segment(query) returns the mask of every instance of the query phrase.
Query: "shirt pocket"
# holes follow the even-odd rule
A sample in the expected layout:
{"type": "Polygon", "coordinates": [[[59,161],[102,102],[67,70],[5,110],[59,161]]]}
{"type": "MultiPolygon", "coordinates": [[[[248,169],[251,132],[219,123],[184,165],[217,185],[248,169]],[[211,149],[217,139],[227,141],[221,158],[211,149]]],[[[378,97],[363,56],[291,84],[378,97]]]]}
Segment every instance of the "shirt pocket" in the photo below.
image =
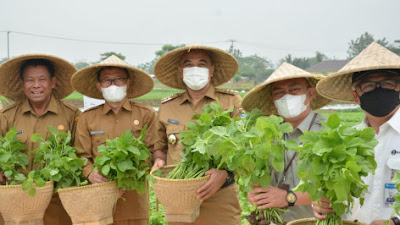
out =
{"type": "Polygon", "coordinates": [[[18,139],[26,145],[28,141],[28,134],[24,132],[17,134],[18,139]]]}
{"type": "Polygon", "coordinates": [[[98,146],[102,145],[106,145],[106,138],[108,138],[109,137],[105,134],[97,134],[92,136],[92,142],[93,148],[92,150],[93,152],[96,156],[99,155],[98,148],[98,146]]]}
{"type": "Polygon", "coordinates": [[[184,126],[182,125],[178,125],[172,124],[167,126],[166,131],[167,135],[168,151],[168,160],[169,164],[175,164],[179,162],[181,158],[180,155],[183,149],[183,145],[184,144],[180,143],[181,139],[181,134],[180,136],[179,131],[184,130],[184,126]]]}

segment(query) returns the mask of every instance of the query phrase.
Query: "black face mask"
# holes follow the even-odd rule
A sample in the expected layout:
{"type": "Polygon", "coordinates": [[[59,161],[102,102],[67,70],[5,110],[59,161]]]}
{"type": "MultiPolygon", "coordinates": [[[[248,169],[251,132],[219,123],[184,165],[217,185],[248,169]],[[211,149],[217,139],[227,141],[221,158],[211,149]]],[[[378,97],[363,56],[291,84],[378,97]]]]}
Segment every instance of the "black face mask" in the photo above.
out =
{"type": "Polygon", "coordinates": [[[387,115],[391,112],[400,104],[399,93],[399,92],[389,89],[377,88],[372,91],[364,93],[360,98],[361,106],[361,108],[370,114],[377,117],[382,117],[387,115]]]}

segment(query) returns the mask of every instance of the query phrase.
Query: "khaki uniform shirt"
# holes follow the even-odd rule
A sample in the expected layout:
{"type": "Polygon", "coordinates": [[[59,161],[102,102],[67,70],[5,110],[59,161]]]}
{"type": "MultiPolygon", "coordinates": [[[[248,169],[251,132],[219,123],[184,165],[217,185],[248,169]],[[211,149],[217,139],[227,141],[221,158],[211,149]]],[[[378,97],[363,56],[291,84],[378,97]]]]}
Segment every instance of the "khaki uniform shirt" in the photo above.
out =
{"type": "Polygon", "coordinates": [[[241,101],[241,97],[232,91],[217,89],[212,86],[210,86],[205,95],[204,98],[199,101],[196,106],[193,105],[187,92],[180,93],[164,99],[161,105],[158,116],[157,133],[158,138],[155,144],[154,150],[160,150],[167,154],[167,164],[175,164],[179,163],[181,159],[180,154],[183,149],[183,144],[179,143],[180,138],[179,131],[182,130],[186,130],[186,123],[192,121],[193,115],[202,113],[202,107],[207,104],[214,102],[218,99],[224,111],[234,107],[233,111],[231,114],[232,117],[239,117],[239,108],[241,101]],[[175,135],[177,139],[176,144],[168,144],[168,137],[171,135],[175,135]]]}
{"type": "MultiPolygon", "coordinates": [[[[78,156],[88,158],[88,164],[84,167],[83,172],[86,177],[93,171],[94,167],[93,163],[95,158],[100,155],[97,149],[99,145],[106,144],[106,138],[113,139],[122,135],[125,131],[129,130],[133,133],[135,137],[139,137],[141,131],[146,124],[147,126],[145,141],[150,151],[153,151],[155,136],[155,121],[156,115],[154,110],[151,106],[136,103],[127,100],[123,105],[117,115],[112,110],[108,104],[104,104],[91,108],[84,112],[78,122],[76,134],[75,145],[80,151],[78,156]]],[[[131,191],[125,192],[122,197],[126,200],[119,199],[117,203],[117,208],[114,213],[114,220],[124,220],[145,219],[149,219],[149,198],[147,189],[146,193],[140,195],[135,191],[131,191]]]]}
{"type": "MultiPolygon", "coordinates": [[[[158,114],[157,129],[157,139],[154,150],[160,150],[167,154],[167,164],[177,164],[181,159],[180,153],[183,149],[183,145],[179,141],[181,137],[178,132],[181,130],[186,130],[186,123],[192,120],[193,114],[202,114],[202,106],[214,102],[218,99],[224,111],[234,107],[231,117],[239,117],[239,106],[241,102],[241,97],[232,91],[217,89],[212,86],[210,86],[205,95],[196,105],[193,105],[187,92],[176,94],[168,98],[164,99],[161,106],[158,114]],[[175,135],[177,139],[175,144],[168,144],[168,137],[171,135],[175,135]]],[[[237,185],[235,184],[220,190],[211,197],[203,202],[200,209],[200,215],[193,224],[219,224],[224,225],[229,224],[231,225],[240,224],[240,217],[241,211],[239,203],[237,185]]]]}
{"type": "MultiPolygon", "coordinates": [[[[320,122],[327,119],[318,114],[316,114],[312,111],[306,117],[290,134],[284,134],[283,139],[286,140],[295,140],[299,145],[300,143],[298,139],[306,130],[307,132],[310,127],[309,131],[316,132],[324,128],[320,122]],[[315,114],[316,116],[313,122],[312,121],[315,114]],[[312,125],[310,128],[311,122],[312,122],[312,125]]],[[[287,171],[286,176],[283,175],[283,172],[278,172],[274,171],[272,174],[271,183],[272,186],[277,186],[281,184],[288,184],[290,189],[295,188],[299,183],[300,179],[297,174],[298,156],[296,156],[291,165],[287,171]]],[[[289,207],[289,211],[284,213],[282,218],[284,222],[291,222],[289,221],[305,218],[309,218],[314,217],[312,209],[310,205],[302,205],[296,206],[289,207]]],[[[285,151],[285,157],[284,155],[285,164],[285,168],[286,168],[293,156],[295,152],[293,151],[285,151]]]]}
{"type": "MultiPolygon", "coordinates": [[[[52,126],[63,132],[71,131],[73,137],[76,127],[77,121],[79,117],[80,113],[79,109],[72,105],[56,99],[53,96],[43,115],[39,116],[35,113],[28,100],[29,99],[25,99],[1,110],[0,113],[0,131],[1,135],[5,135],[11,128],[15,126],[17,127],[18,137],[26,146],[26,152],[27,152],[38,147],[39,143],[32,143],[30,138],[33,133],[40,133],[44,138],[50,135],[50,133],[47,129],[48,126],[52,126]]],[[[34,168],[33,161],[34,155],[31,153],[29,164],[26,171],[30,171],[34,168]]]]}
{"type": "MultiPolygon", "coordinates": [[[[2,136],[13,127],[17,126],[18,136],[21,141],[25,143],[27,152],[38,147],[38,143],[32,143],[30,138],[33,133],[40,133],[44,138],[50,135],[49,131],[47,129],[48,126],[52,126],[57,128],[63,132],[71,131],[73,137],[75,132],[76,126],[80,113],[79,109],[72,105],[56,99],[52,96],[49,104],[45,110],[44,114],[40,116],[36,114],[30,104],[28,99],[23,100],[5,108],[0,111],[0,132],[2,136]]],[[[58,225],[72,224],[71,220],[63,208],[60,200],[57,194],[54,194],[51,200],[50,204],[45,213],[44,220],[44,224],[49,225],[58,225]]],[[[33,161],[34,155],[30,154],[29,158],[30,158],[29,164],[24,172],[26,174],[34,168],[33,161]]]]}

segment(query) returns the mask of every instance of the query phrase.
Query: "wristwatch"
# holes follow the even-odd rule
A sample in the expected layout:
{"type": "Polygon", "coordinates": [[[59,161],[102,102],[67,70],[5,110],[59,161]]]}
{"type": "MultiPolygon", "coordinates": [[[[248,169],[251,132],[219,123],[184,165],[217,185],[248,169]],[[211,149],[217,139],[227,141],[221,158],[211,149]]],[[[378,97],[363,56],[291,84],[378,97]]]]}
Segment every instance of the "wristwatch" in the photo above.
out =
{"type": "Polygon", "coordinates": [[[297,199],[297,197],[295,193],[293,191],[289,190],[287,192],[286,199],[287,203],[288,201],[288,206],[294,206],[297,199]]]}
{"type": "Polygon", "coordinates": [[[395,225],[400,225],[400,219],[397,217],[392,217],[391,219],[395,225]]]}

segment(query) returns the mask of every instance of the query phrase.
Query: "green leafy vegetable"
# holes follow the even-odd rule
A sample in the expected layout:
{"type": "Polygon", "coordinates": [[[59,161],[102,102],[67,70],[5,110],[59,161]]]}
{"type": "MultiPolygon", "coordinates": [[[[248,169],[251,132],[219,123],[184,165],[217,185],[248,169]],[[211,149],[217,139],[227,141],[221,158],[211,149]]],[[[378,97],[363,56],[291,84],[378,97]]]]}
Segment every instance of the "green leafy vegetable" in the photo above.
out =
{"type": "Polygon", "coordinates": [[[149,171],[150,167],[149,161],[151,155],[146,144],[144,142],[146,130],[146,125],[142,130],[139,138],[134,137],[131,131],[124,132],[121,137],[118,137],[112,140],[106,139],[106,145],[102,145],[98,147],[98,151],[103,155],[96,157],[94,164],[101,174],[108,176],[109,181],[116,181],[119,188],[123,190],[135,190],[139,193],[145,193],[147,186],[146,179],[150,179],[149,171]]]}
{"type": "Polygon", "coordinates": [[[49,126],[48,129],[51,135],[47,137],[46,141],[41,134],[34,134],[30,137],[32,142],[40,142],[38,148],[29,152],[35,154],[34,161],[36,168],[28,174],[28,179],[23,184],[23,190],[30,190],[29,194],[34,194],[34,184],[39,187],[45,186],[45,181],[52,181],[56,182],[55,192],[60,188],[64,188],[74,186],[78,186],[87,184],[87,181],[82,174],[82,167],[87,164],[87,159],[77,157],[76,153],[77,149],[70,144],[71,138],[71,134],[68,130],[68,133],[58,131],[58,129],[49,126]]]}
{"type": "Polygon", "coordinates": [[[176,179],[186,179],[200,177],[204,176],[206,171],[212,168],[223,169],[227,169],[227,165],[214,153],[218,150],[220,141],[215,141],[211,134],[215,132],[224,135],[226,132],[227,126],[232,122],[240,120],[239,118],[231,118],[230,115],[233,110],[233,108],[224,112],[219,104],[212,103],[205,105],[202,109],[203,113],[194,115],[193,118],[196,122],[189,122],[186,124],[188,131],[180,131],[182,138],[181,142],[185,146],[181,154],[182,158],[181,162],[168,174],[167,178],[176,179]]]}
{"type": "MultiPolygon", "coordinates": [[[[230,117],[231,109],[227,111],[223,111],[218,102],[203,107],[203,114],[193,116],[196,123],[189,122],[187,125],[188,131],[181,131],[183,145],[182,160],[175,169],[168,174],[168,178],[179,179],[194,178],[204,176],[204,172],[212,168],[227,170],[234,172],[239,182],[242,191],[247,192],[253,189],[253,185],[259,185],[265,188],[270,184],[271,178],[271,170],[283,171],[284,165],[284,150],[292,149],[293,150],[297,148],[297,144],[293,141],[282,141],[282,134],[290,132],[294,128],[288,123],[284,123],[282,117],[272,116],[264,117],[262,112],[257,109],[248,114],[243,119],[230,117]]],[[[259,212],[267,219],[271,222],[278,223],[283,222],[278,213],[281,209],[270,208],[259,212]]]]}
{"type": "MultiPolygon", "coordinates": [[[[303,144],[299,149],[299,158],[297,172],[301,180],[296,190],[308,193],[312,201],[319,201],[321,197],[329,199],[335,213],[329,216],[330,224],[342,224],[341,216],[345,211],[349,211],[353,202],[353,198],[360,198],[362,204],[365,195],[368,191],[368,187],[361,178],[375,172],[376,164],[374,157],[374,148],[377,144],[374,128],[367,128],[362,130],[342,125],[336,113],[329,117],[327,122],[321,122],[325,129],[317,132],[304,132],[306,133],[298,138],[303,144]]],[[[319,221],[318,224],[326,224],[327,221],[319,221]]]]}
{"type": "Polygon", "coordinates": [[[26,146],[18,139],[17,134],[17,128],[13,127],[8,131],[4,137],[0,137],[0,171],[3,171],[5,176],[11,178],[11,180],[6,180],[6,185],[17,185],[22,183],[26,179],[25,175],[20,172],[20,168],[25,169],[29,162],[29,157],[25,152],[26,146]]]}
{"type": "Polygon", "coordinates": [[[394,215],[396,213],[398,215],[400,215],[400,171],[398,171],[392,180],[392,181],[395,185],[396,188],[398,192],[393,196],[395,198],[395,202],[391,206],[394,210],[394,211],[389,219],[388,217],[388,221],[385,221],[385,225],[387,225],[389,224],[391,219],[394,215]]]}

